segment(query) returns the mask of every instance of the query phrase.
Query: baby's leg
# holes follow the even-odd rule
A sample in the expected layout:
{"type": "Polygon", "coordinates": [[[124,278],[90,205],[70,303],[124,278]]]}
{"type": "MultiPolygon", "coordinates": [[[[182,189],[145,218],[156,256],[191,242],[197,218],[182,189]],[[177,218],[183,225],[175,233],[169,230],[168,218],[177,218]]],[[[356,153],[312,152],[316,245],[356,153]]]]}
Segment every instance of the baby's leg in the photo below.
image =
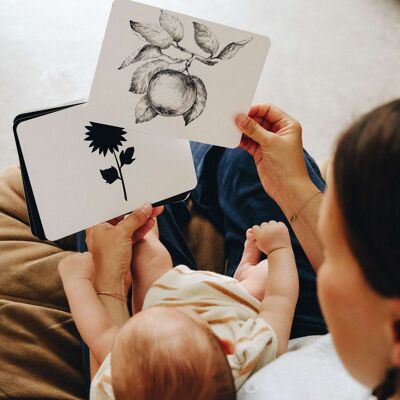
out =
{"type": "Polygon", "coordinates": [[[145,295],[155,281],[172,268],[173,264],[170,255],[165,247],[159,240],[157,227],[155,227],[141,240],[133,246],[133,251],[131,268],[132,280],[132,308],[135,313],[141,311],[145,295]]]}
{"type": "Polygon", "coordinates": [[[241,261],[235,273],[234,278],[238,279],[249,293],[260,301],[262,301],[264,297],[268,271],[268,261],[264,260],[260,262],[261,253],[257,246],[250,229],[246,233],[246,240],[244,245],[244,249],[241,261]]]}

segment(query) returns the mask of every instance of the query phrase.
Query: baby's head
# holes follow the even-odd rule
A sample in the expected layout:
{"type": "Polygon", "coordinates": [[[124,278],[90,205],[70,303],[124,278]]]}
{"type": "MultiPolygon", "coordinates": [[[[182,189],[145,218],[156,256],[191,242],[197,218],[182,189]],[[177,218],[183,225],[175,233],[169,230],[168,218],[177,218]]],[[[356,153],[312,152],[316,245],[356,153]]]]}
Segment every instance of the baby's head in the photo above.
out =
{"type": "Polygon", "coordinates": [[[111,361],[112,373],[112,385],[116,400],[175,400],[179,399],[208,400],[226,400],[236,399],[236,392],[234,382],[229,364],[225,354],[224,347],[208,327],[207,323],[195,314],[178,308],[158,307],[152,307],[134,316],[121,328],[113,344],[111,361]]]}

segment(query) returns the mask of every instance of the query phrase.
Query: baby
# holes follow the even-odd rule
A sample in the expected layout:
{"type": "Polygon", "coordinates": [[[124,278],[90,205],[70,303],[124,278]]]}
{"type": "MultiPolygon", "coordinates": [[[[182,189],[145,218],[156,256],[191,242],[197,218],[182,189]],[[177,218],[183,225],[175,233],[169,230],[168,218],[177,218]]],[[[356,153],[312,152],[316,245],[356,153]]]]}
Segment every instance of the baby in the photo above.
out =
{"type": "Polygon", "coordinates": [[[206,271],[194,271],[183,265],[173,268],[169,253],[159,240],[156,230],[152,230],[133,247],[132,267],[133,289],[132,307],[134,314],[121,326],[115,325],[97,297],[91,281],[94,267],[90,252],[79,256],[79,269],[76,264],[77,259],[59,263],[59,270],[75,322],[80,333],[101,366],[92,381],[90,399],[138,399],[142,400],[161,399],[189,399],[220,400],[236,398],[236,391],[250,374],[286,351],[298,293],[298,276],[288,231],[284,223],[272,221],[258,226],[254,226],[247,231],[242,259],[233,278],[206,271]],[[80,289],[90,291],[90,301],[86,299],[84,307],[77,300],[78,284],[80,289]],[[261,252],[268,254],[268,259],[260,262],[261,252]]]}

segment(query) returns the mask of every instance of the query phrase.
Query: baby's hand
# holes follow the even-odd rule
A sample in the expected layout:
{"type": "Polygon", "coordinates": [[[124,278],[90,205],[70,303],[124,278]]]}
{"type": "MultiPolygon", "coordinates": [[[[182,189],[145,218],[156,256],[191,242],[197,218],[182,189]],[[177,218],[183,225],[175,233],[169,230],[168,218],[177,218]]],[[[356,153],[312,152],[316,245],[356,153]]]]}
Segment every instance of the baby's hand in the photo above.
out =
{"type": "Polygon", "coordinates": [[[59,262],[58,266],[58,270],[62,280],[64,283],[68,280],[81,279],[86,279],[91,280],[93,276],[94,270],[94,265],[92,255],[89,251],[85,253],[77,253],[69,255],[59,262]]]}
{"type": "Polygon", "coordinates": [[[256,225],[252,227],[252,233],[256,241],[256,244],[259,249],[266,254],[268,254],[275,250],[283,248],[291,248],[291,243],[289,234],[288,229],[283,222],[270,221],[268,222],[263,222],[260,226],[256,225]]]}

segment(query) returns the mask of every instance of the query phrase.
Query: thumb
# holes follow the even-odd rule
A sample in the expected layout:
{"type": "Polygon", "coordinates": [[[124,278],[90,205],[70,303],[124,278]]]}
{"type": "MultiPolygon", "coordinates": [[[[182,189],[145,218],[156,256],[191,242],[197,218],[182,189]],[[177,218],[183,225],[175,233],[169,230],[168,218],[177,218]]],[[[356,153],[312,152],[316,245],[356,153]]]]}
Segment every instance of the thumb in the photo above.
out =
{"type": "Polygon", "coordinates": [[[131,212],[126,218],[119,222],[117,226],[125,230],[129,235],[133,235],[134,232],[144,225],[151,216],[153,208],[148,202],[140,207],[131,212]]]}
{"type": "Polygon", "coordinates": [[[261,145],[265,145],[273,134],[265,129],[255,121],[243,113],[236,115],[235,122],[237,126],[246,136],[250,138],[257,143],[261,145]]]}

